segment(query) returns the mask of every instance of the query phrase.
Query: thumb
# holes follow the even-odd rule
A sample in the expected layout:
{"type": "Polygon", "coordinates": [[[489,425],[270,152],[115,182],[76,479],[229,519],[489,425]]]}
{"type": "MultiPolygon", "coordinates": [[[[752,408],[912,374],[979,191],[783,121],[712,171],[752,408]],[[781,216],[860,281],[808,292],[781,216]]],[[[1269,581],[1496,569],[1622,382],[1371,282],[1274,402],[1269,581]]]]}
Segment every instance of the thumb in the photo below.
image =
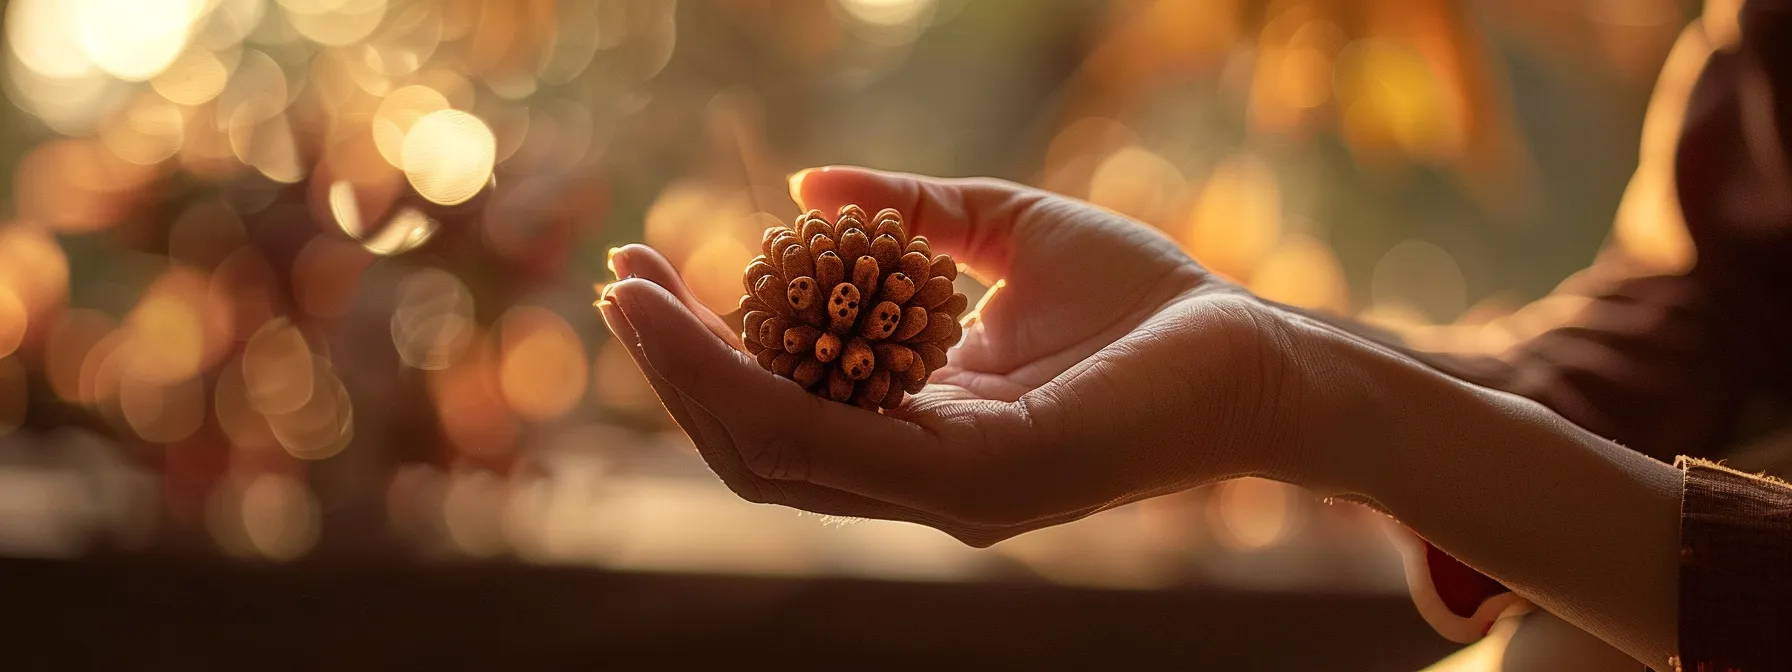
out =
{"type": "Polygon", "coordinates": [[[846,204],[856,204],[870,214],[887,207],[901,211],[910,234],[927,236],[934,251],[946,253],[991,278],[1005,277],[1013,257],[1013,242],[1025,227],[1045,225],[1040,218],[1028,216],[1033,207],[1051,198],[1051,194],[1010,182],[987,178],[939,178],[842,166],[805,169],[790,176],[790,195],[803,209],[817,209],[831,216],[846,204]]]}

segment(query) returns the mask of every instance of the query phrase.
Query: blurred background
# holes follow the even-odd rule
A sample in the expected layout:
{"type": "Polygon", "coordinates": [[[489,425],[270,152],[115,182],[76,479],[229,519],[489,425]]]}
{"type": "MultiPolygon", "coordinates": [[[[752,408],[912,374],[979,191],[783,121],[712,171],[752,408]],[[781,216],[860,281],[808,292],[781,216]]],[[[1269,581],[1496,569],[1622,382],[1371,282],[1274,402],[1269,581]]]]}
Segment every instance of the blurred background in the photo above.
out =
{"type": "MultiPolygon", "coordinates": [[[[199,627],[205,607],[278,585],[298,596],[352,589],[395,606],[359,637],[315,646],[379,647],[379,632],[510,632],[505,624],[416,626],[461,603],[441,597],[524,582],[542,612],[565,608],[552,594],[586,595],[579,618],[604,620],[603,594],[697,602],[755,586],[902,613],[903,599],[958,605],[958,621],[932,610],[915,628],[978,628],[977,608],[1026,609],[1072,638],[1106,608],[1162,616],[1102,635],[1178,659],[1215,617],[1260,628],[1236,643],[1328,641],[1364,649],[1335,669],[1408,669],[1447,648],[1411,616],[1397,560],[1366,516],[1272,482],[1245,480],[1149,501],[975,551],[915,525],[827,519],[739,501],[708,473],[591,307],[610,246],[642,240],[666,252],[710,305],[731,310],[763,227],[795,216],[784,176],[803,167],[843,162],[941,175],[996,175],[1087,199],[1165,231],[1211,268],[1279,301],[1359,316],[1431,347],[1500,352],[1555,308],[1532,302],[1589,261],[1606,235],[1632,169],[1651,83],[1678,31],[1700,8],[1689,0],[1127,0],[1045,3],[1009,0],[10,0],[4,7],[4,97],[0,115],[0,419],[0,551],[18,576],[52,576],[37,607],[74,615],[91,603],[124,609],[112,632],[162,618],[199,627]],[[144,582],[182,586],[183,611],[131,590],[144,582]]],[[[739,609],[740,619],[815,630],[868,615],[818,599],[739,609]]],[[[1259,647],[1255,667],[1327,668],[1259,647]]],[[[837,638],[902,651],[902,631],[837,638]]],[[[987,656],[1001,661],[1026,645],[992,635],[987,656]]]]}

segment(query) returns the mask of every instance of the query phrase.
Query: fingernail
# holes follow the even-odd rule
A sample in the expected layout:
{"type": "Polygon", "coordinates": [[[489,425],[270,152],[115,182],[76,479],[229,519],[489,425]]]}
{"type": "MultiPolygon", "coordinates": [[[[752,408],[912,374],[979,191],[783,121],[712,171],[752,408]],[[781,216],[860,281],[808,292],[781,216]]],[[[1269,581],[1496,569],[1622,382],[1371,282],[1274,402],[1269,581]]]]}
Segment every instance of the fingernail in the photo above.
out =
{"type": "Polygon", "coordinates": [[[618,278],[614,261],[616,255],[621,251],[622,247],[612,247],[607,251],[606,258],[606,266],[613,276],[618,278]]]}

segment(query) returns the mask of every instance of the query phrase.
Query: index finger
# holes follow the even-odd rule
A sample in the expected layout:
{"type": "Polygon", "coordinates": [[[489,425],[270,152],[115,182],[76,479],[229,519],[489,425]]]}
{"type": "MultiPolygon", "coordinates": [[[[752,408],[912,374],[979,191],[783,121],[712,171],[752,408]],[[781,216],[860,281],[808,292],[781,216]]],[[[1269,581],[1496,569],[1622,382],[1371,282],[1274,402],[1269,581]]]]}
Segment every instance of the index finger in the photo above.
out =
{"type": "Polygon", "coordinates": [[[801,171],[790,177],[790,193],[801,207],[818,209],[830,217],[846,204],[856,204],[870,214],[887,207],[903,212],[910,234],[925,235],[933,247],[993,278],[1005,277],[1012,261],[1014,237],[1027,225],[1027,210],[1049,198],[1047,193],[1012,183],[988,178],[937,178],[840,166],[831,166],[801,171]]]}

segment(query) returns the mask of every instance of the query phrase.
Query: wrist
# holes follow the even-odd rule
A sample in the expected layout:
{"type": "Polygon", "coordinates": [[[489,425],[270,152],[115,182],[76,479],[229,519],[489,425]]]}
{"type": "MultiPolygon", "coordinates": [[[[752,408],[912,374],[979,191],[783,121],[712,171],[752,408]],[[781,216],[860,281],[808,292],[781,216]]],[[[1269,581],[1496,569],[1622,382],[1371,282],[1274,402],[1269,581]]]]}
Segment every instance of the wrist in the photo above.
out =
{"type": "Polygon", "coordinates": [[[1356,495],[1373,500],[1385,492],[1386,479],[1401,442],[1396,435],[1402,395],[1423,393],[1423,387],[1440,381],[1426,380],[1427,375],[1442,376],[1416,367],[1413,363],[1373,342],[1302,315],[1287,313],[1291,359],[1299,373],[1297,395],[1302,411],[1295,424],[1303,429],[1292,447],[1291,463],[1303,465],[1295,483],[1325,496],[1356,495]]]}

